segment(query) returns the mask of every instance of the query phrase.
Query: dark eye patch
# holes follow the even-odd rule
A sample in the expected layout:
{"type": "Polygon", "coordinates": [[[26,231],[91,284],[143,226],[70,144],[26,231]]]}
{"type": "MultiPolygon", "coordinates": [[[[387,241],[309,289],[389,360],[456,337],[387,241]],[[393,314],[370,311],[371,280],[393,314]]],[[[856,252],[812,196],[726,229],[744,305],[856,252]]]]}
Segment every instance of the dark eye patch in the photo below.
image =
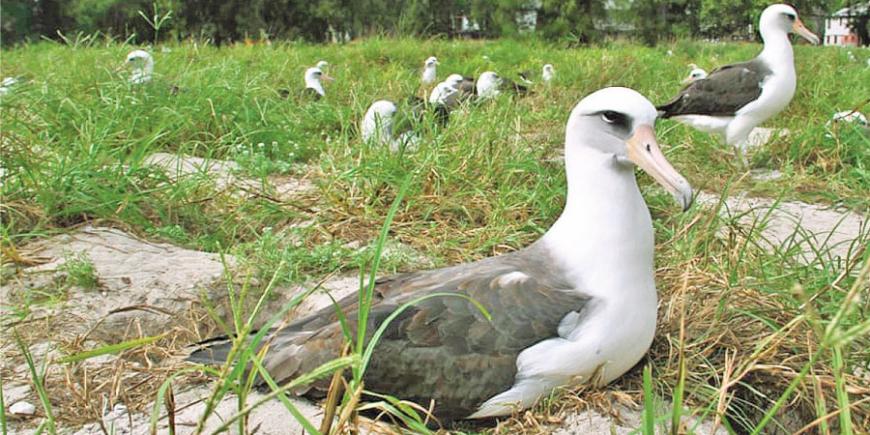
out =
{"type": "Polygon", "coordinates": [[[623,113],[607,110],[609,111],[605,111],[599,112],[601,119],[605,122],[621,129],[629,130],[632,121],[631,117],[623,113]]]}
{"type": "Polygon", "coordinates": [[[788,13],[784,13],[784,14],[789,20],[794,21],[796,20],[796,16],[794,14],[788,13]]]}

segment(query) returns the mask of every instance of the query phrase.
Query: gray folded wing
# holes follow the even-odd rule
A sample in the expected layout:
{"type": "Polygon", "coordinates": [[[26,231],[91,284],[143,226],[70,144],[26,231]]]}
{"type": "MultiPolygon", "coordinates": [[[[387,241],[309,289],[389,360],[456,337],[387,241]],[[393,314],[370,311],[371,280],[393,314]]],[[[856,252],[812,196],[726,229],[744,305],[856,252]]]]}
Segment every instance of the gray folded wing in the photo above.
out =
{"type": "Polygon", "coordinates": [[[759,59],[747,62],[724,66],[712,72],[707,78],[694,81],[682,89],[676,97],[667,103],[657,107],[663,118],[685,115],[732,116],[741,108],[758,98],[761,94],[763,81],[772,73],[766,64],[759,59]]]}

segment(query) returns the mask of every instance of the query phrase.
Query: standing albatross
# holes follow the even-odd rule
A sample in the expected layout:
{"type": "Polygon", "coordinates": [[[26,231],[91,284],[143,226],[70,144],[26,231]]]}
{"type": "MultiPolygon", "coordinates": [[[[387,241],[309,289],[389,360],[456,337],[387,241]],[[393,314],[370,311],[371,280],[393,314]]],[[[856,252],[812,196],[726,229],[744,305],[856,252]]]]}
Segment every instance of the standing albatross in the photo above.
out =
{"type": "Polygon", "coordinates": [[[432,56],[424,60],[424,66],[421,77],[421,83],[425,86],[429,86],[435,83],[437,76],[437,66],[439,63],[436,57],[432,56]]]}
{"type": "Polygon", "coordinates": [[[805,27],[799,18],[795,9],[788,5],[776,4],[766,8],[759,19],[759,27],[764,46],[762,51],[755,59],[745,62],[724,66],[715,70],[705,78],[694,81],[682,89],[677,96],[667,103],[658,107],[663,118],[672,118],[702,131],[723,135],[726,143],[739,148],[741,156],[751,130],[786,107],[794,95],[796,84],[793,50],[788,35],[792,30],[815,45],[820,40],[805,27]]]}
{"type": "MultiPolygon", "coordinates": [[[[520,251],[436,270],[402,274],[377,280],[367,329],[370,333],[402,304],[437,292],[462,294],[481,303],[493,317],[488,321],[469,300],[453,297],[433,297],[419,302],[397,315],[377,344],[364,378],[366,389],[425,404],[435,400],[434,413],[443,423],[457,419],[497,417],[528,407],[555,388],[579,382],[609,383],[629,370],[649,350],[655,332],[657,304],[653,259],[654,240],[651,216],[635,181],[635,164],[675,195],[684,209],[692,203],[692,189],[667,161],[657,145],[653,126],[657,115],[654,107],[644,96],[628,88],[604,88],[582,99],[570,113],[565,134],[565,158],[568,188],[564,212],[542,238],[520,251]]],[[[269,334],[263,365],[277,382],[292,379],[340,355],[345,338],[334,307],[328,307],[269,334]]],[[[188,359],[199,362],[223,364],[232,344],[215,338],[202,344],[188,359]]],[[[358,294],[336,302],[352,329],[356,326],[358,294]]],[[[329,380],[312,385],[309,394],[325,392],[329,380]]]]}

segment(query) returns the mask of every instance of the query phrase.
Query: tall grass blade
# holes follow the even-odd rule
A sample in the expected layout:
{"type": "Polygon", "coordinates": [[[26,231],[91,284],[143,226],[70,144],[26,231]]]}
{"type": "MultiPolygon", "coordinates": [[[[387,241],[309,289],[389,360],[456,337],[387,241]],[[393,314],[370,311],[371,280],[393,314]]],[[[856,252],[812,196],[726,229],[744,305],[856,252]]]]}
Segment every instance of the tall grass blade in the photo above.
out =
{"type": "Polygon", "coordinates": [[[37,392],[38,397],[45,413],[44,427],[51,434],[56,434],[55,418],[52,411],[52,406],[49,397],[45,388],[45,377],[48,367],[49,361],[43,361],[43,365],[41,373],[37,371],[36,365],[28,348],[16,332],[15,337],[16,341],[25,359],[27,367],[30,372],[33,385],[37,392]]]}
{"type": "Polygon", "coordinates": [[[653,391],[651,369],[650,365],[646,365],[643,370],[643,399],[644,405],[642,417],[642,433],[645,435],[655,435],[655,401],[653,391]]]}

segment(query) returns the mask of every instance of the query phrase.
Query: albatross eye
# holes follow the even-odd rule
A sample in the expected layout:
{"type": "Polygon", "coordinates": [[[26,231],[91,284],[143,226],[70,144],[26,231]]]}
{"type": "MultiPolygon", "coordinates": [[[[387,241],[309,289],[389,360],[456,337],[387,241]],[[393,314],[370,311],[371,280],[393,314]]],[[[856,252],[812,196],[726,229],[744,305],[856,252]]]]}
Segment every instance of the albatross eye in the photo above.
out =
{"type": "Polygon", "coordinates": [[[624,125],[626,120],[626,116],[618,112],[612,111],[605,111],[601,113],[601,117],[603,121],[609,124],[624,125]]]}
{"type": "Polygon", "coordinates": [[[797,16],[791,13],[784,13],[785,16],[791,21],[795,21],[797,16]]]}

